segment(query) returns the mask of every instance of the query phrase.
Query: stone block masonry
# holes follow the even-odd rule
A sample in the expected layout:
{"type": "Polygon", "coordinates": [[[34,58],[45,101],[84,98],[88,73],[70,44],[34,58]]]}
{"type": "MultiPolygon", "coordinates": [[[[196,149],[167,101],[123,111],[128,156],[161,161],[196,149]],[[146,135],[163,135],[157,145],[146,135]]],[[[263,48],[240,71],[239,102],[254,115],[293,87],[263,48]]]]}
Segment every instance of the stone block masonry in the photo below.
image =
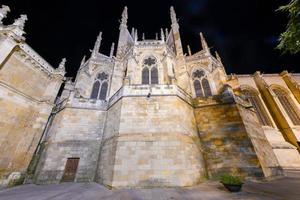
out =
{"type": "Polygon", "coordinates": [[[168,96],[154,97],[148,98],[144,96],[140,97],[124,97],[107,112],[109,112],[105,130],[100,162],[102,163],[100,171],[103,176],[103,184],[112,187],[147,187],[170,186],[189,186],[200,182],[205,177],[205,170],[204,163],[200,149],[200,143],[195,124],[193,113],[193,108],[187,103],[176,96],[168,96]],[[111,117],[113,113],[120,116],[116,119],[119,123],[114,122],[112,127],[111,117]]]}
{"type": "Polygon", "coordinates": [[[94,110],[71,108],[66,108],[59,112],[56,116],[49,131],[48,137],[50,138],[45,144],[45,149],[42,154],[40,162],[36,172],[35,178],[37,183],[58,183],[61,181],[65,168],[66,163],[68,158],[79,158],[79,163],[75,179],[76,182],[84,181],[89,182],[94,181],[95,177],[103,129],[105,118],[105,112],[98,110],[94,110]]]}

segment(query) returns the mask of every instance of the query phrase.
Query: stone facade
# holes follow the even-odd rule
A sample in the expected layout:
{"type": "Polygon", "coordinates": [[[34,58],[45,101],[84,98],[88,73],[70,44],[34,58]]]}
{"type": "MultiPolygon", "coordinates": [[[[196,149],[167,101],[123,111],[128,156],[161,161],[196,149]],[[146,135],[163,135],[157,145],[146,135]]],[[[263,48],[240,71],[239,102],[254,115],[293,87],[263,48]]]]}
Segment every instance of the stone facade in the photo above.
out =
{"type": "MultiPolygon", "coordinates": [[[[17,19],[13,25],[6,26],[1,23],[0,28],[0,123],[0,147],[1,151],[0,160],[0,185],[8,185],[12,174],[20,174],[24,177],[30,162],[35,152],[41,138],[55,101],[57,93],[64,78],[64,71],[54,69],[30,47],[26,44],[22,36],[23,24],[17,19]]],[[[27,18],[23,16],[22,19],[27,18]]]]}
{"type": "Polygon", "coordinates": [[[40,184],[68,181],[85,182],[95,181],[111,188],[128,187],[138,187],[189,186],[197,184],[208,179],[216,179],[223,173],[232,173],[247,178],[256,178],[281,176],[285,170],[300,169],[299,141],[300,115],[299,94],[300,74],[283,73],[261,75],[258,71],[253,75],[227,75],[223,64],[219,55],[213,56],[202,33],[200,35],[202,50],[195,53],[184,54],[180,38],[179,27],[174,9],[170,9],[171,21],[171,30],[161,31],[160,39],[139,39],[137,30],[133,29],[130,34],[127,25],[128,15],[126,7],[122,14],[119,39],[115,57],[113,44],[109,57],[99,52],[103,33],[98,35],[90,58],[82,60],[75,80],[65,78],[64,88],[61,94],[56,98],[61,83],[64,77],[65,58],[55,70],[24,42],[23,29],[26,18],[22,17],[13,25],[5,26],[1,24],[0,41],[0,84],[0,112],[5,113],[5,117],[1,118],[1,131],[0,148],[7,153],[0,156],[0,172],[4,178],[13,172],[25,172],[31,159],[30,169],[34,171],[33,182],[40,184]],[[24,70],[28,76],[22,77],[24,70]]]}

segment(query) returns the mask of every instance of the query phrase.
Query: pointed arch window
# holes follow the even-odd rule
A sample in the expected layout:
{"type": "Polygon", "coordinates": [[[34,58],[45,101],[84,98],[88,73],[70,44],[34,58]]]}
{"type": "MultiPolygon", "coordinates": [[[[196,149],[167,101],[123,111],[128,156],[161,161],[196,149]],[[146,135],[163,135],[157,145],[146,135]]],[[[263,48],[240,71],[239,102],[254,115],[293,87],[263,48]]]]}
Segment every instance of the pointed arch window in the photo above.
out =
{"type": "Polygon", "coordinates": [[[98,97],[98,92],[100,87],[100,83],[101,82],[97,81],[96,82],[95,81],[92,89],[91,98],[93,99],[97,99],[98,97]]]}
{"type": "Polygon", "coordinates": [[[158,76],[158,71],[156,61],[157,60],[153,57],[149,57],[145,59],[143,63],[144,65],[142,72],[142,84],[157,84],[159,83],[158,76]]]}
{"type": "Polygon", "coordinates": [[[142,71],[142,84],[149,84],[149,71],[148,67],[144,67],[142,71]]]}
{"type": "Polygon", "coordinates": [[[106,99],[106,96],[108,87],[108,83],[106,81],[102,83],[99,96],[99,99],[104,100],[106,99]]]}
{"type": "Polygon", "coordinates": [[[196,97],[201,97],[212,96],[212,93],[210,85],[208,80],[205,75],[205,72],[202,70],[195,70],[192,75],[194,87],[196,97]]]}
{"type": "Polygon", "coordinates": [[[98,99],[105,100],[107,95],[108,85],[108,79],[109,75],[107,73],[103,72],[102,72],[98,74],[92,88],[91,97],[89,98],[94,99],[98,99]]]}
{"type": "Polygon", "coordinates": [[[285,90],[278,88],[274,88],[272,89],[277,98],[282,106],[286,113],[287,114],[294,125],[300,125],[300,112],[290,96],[289,95],[285,90]]]}
{"type": "Polygon", "coordinates": [[[212,94],[208,80],[205,78],[202,79],[202,83],[204,94],[204,96],[212,96],[212,94]]]}
{"type": "Polygon", "coordinates": [[[158,84],[158,72],[157,67],[152,67],[151,70],[151,84],[158,84]]]}
{"type": "Polygon", "coordinates": [[[203,96],[202,87],[200,81],[196,79],[195,81],[194,79],[194,85],[195,93],[197,97],[203,96]]]}
{"type": "Polygon", "coordinates": [[[256,114],[261,125],[265,126],[269,126],[272,127],[272,123],[271,120],[268,115],[266,110],[261,101],[257,92],[253,89],[250,89],[246,88],[248,89],[243,89],[242,92],[245,96],[247,100],[251,103],[256,112],[256,114]]]}

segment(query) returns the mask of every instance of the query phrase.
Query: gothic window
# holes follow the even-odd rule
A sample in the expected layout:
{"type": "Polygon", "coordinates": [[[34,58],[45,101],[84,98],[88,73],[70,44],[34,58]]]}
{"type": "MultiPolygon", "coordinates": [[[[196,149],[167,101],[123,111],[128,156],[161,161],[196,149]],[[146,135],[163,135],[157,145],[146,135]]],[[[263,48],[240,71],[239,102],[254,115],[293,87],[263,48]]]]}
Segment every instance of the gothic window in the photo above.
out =
{"type": "Polygon", "coordinates": [[[202,79],[202,83],[204,94],[204,96],[212,96],[212,94],[209,84],[208,80],[205,78],[202,79]]]}
{"type": "Polygon", "coordinates": [[[158,71],[156,67],[152,67],[151,72],[151,84],[158,84],[158,71]]]}
{"type": "Polygon", "coordinates": [[[196,97],[199,97],[212,96],[212,93],[209,82],[207,79],[203,70],[195,70],[192,75],[193,81],[196,97]]]}
{"type": "Polygon", "coordinates": [[[152,57],[149,57],[145,59],[143,63],[144,65],[144,67],[142,71],[142,84],[157,84],[159,83],[158,78],[158,70],[156,64],[156,59],[152,57]]]}
{"type": "Polygon", "coordinates": [[[278,88],[273,88],[275,89],[272,89],[280,103],[291,120],[294,125],[300,125],[300,118],[299,114],[300,112],[295,104],[287,92],[282,89],[278,88]]]}
{"type": "Polygon", "coordinates": [[[202,87],[199,80],[197,78],[195,81],[194,79],[194,83],[195,93],[198,98],[199,97],[203,96],[202,87]]]}
{"type": "Polygon", "coordinates": [[[149,84],[149,71],[148,67],[144,67],[144,69],[142,71],[142,84],[149,84]]]}
{"type": "Polygon", "coordinates": [[[151,66],[155,64],[156,63],[155,58],[149,57],[148,58],[144,60],[144,64],[148,66],[151,66]]]}
{"type": "Polygon", "coordinates": [[[91,95],[92,100],[93,99],[97,99],[98,98],[98,94],[100,86],[100,82],[98,81],[96,81],[93,86],[92,92],[91,95]]]}
{"type": "Polygon", "coordinates": [[[90,99],[98,99],[105,100],[106,98],[108,87],[108,74],[104,72],[100,72],[96,77],[96,79],[93,85],[93,86],[92,90],[90,99]]]}
{"type": "Polygon", "coordinates": [[[256,114],[259,120],[260,124],[261,124],[264,126],[272,126],[272,123],[269,117],[268,116],[267,112],[262,103],[256,91],[255,91],[251,89],[243,89],[242,92],[250,103],[251,103],[256,112],[256,114]]]}
{"type": "Polygon", "coordinates": [[[106,99],[106,97],[108,86],[107,82],[106,81],[102,83],[100,92],[99,99],[104,100],[106,99]]]}

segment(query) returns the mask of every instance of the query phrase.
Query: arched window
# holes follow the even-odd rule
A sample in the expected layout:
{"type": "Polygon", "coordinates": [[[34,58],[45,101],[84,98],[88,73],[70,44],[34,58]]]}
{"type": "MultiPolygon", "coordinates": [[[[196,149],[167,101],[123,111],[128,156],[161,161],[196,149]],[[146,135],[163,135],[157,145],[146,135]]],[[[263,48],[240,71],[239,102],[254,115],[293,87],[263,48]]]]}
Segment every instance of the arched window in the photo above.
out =
{"type": "Polygon", "coordinates": [[[212,96],[212,94],[208,80],[205,78],[202,79],[202,84],[204,92],[204,96],[212,96]]]}
{"type": "Polygon", "coordinates": [[[100,92],[99,99],[104,100],[106,99],[106,96],[108,87],[108,83],[107,82],[103,82],[101,86],[100,92]]]}
{"type": "Polygon", "coordinates": [[[158,70],[156,64],[156,59],[153,57],[149,57],[145,59],[143,63],[144,65],[144,67],[142,71],[142,84],[157,84],[159,83],[158,78],[158,70]]]}
{"type": "Polygon", "coordinates": [[[207,79],[203,70],[195,70],[192,75],[194,86],[196,97],[212,96],[212,94],[209,82],[207,79]]]}
{"type": "Polygon", "coordinates": [[[144,69],[142,71],[142,84],[149,84],[149,71],[148,67],[144,67],[144,69]]]}
{"type": "Polygon", "coordinates": [[[151,72],[151,84],[158,84],[158,71],[156,67],[152,67],[151,72]]]}
{"type": "Polygon", "coordinates": [[[96,81],[93,86],[91,96],[92,99],[97,99],[98,98],[98,94],[100,86],[100,82],[98,81],[96,81]]]}
{"type": "Polygon", "coordinates": [[[202,97],[203,95],[202,91],[202,87],[199,80],[195,79],[197,80],[194,80],[194,83],[195,93],[197,97],[202,97]]]}
{"type": "Polygon", "coordinates": [[[105,100],[106,98],[108,87],[108,74],[104,73],[106,72],[102,72],[97,75],[94,83],[93,86],[90,99],[98,99],[105,100]]]}
{"type": "Polygon", "coordinates": [[[267,112],[260,99],[257,92],[253,89],[243,89],[242,92],[250,103],[251,103],[255,110],[260,123],[261,124],[264,126],[272,126],[272,123],[269,117],[268,116],[267,112]]]}
{"type": "Polygon", "coordinates": [[[286,113],[289,117],[294,125],[300,125],[300,112],[295,104],[287,92],[282,89],[278,88],[274,88],[272,89],[277,98],[284,109],[286,113]]]}

